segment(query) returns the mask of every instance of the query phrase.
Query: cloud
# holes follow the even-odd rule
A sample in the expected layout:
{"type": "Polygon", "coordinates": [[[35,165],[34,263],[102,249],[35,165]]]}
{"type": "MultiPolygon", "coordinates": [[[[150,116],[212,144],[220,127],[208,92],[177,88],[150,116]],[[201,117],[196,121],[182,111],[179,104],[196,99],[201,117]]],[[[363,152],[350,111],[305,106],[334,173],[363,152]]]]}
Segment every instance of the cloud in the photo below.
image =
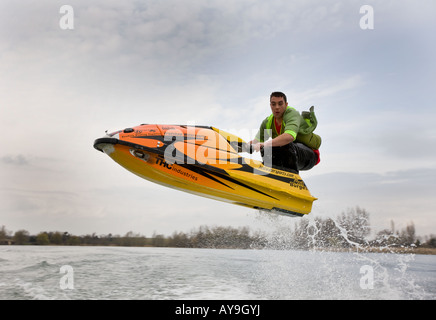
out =
{"type": "Polygon", "coordinates": [[[0,162],[4,164],[11,165],[18,165],[20,166],[29,164],[28,159],[24,156],[20,154],[15,156],[8,155],[1,157],[0,158],[0,162]]]}

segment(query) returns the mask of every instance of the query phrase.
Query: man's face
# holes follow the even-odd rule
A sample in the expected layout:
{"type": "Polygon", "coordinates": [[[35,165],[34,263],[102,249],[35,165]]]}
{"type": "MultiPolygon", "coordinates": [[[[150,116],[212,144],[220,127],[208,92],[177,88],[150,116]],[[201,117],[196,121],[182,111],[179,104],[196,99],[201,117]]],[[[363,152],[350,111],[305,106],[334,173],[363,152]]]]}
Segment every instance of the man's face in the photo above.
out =
{"type": "Polygon", "coordinates": [[[276,97],[272,96],[270,100],[270,104],[271,110],[275,118],[282,118],[285,111],[287,107],[287,103],[285,102],[283,97],[276,97]]]}

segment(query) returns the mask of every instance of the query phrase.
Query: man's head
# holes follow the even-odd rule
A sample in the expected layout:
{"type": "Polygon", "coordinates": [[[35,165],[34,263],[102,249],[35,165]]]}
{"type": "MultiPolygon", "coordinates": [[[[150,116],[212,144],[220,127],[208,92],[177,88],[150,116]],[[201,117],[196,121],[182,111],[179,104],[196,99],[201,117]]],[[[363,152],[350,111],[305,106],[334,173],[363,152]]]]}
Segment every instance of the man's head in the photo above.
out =
{"type": "Polygon", "coordinates": [[[270,104],[271,110],[275,118],[280,119],[282,118],[285,111],[288,105],[287,103],[287,99],[285,94],[281,92],[272,92],[270,96],[270,104]]]}
{"type": "Polygon", "coordinates": [[[287,103],[287,99],[286,95],[282,92],[278,92],[278,91],[276,92],[272,92],[270,96],[270,102],[273,97],[279,98],[283,98],[285,103],[287,103]]]}

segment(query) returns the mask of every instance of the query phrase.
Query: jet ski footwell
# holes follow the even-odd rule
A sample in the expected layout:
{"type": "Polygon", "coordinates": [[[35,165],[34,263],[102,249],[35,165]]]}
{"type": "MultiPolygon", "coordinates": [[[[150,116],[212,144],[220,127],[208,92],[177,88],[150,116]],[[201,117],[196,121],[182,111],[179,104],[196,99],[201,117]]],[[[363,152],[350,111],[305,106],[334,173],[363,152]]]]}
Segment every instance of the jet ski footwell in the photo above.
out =
{"type": "Polygon", "coordinates": [[[123,167],[142,178],[164,186],[209,198],[257,209],[266,210],[289,216],[301,216],[310,213],[314,199],[302,179],[297,173],[266,167],[261,162],[240,156],[235,148],[233,142],[241,142],[240,138],[212,127],[195,127],[159,125],[142,125],[110,134],[94,141],[94,148],[105,153],[123,167]]]}

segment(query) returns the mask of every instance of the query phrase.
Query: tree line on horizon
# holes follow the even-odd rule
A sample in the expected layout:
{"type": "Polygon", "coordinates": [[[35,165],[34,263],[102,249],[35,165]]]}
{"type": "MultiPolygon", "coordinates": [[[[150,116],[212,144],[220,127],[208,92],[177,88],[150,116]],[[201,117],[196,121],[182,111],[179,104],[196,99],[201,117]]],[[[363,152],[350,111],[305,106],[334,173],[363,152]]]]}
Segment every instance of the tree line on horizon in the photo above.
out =
{"type": "Polygon", "coordinates": [[[176,231],[170,236],[155,233],[150,237],[129,231],[124,236],[108,234],[104,235],[90,234],[79,236],[73,235],[67,232],[41,232],[36,235],[31,235],[25,230],[19,230],[14,233],[8,231],[4,225],[0,229],[0,244],[31,245],[66,245],[77,246],[81,245],[98,246],[140,246],[163,247],[196,248],[223,248],[256,249],[266,248],[277,249],[344,248],[357,247],[417,247],[436,248],[436,235],[431,235],[423,238],[416,236],[415,229],[413,222],[400,230],[395,230],[395,223],[391,221],[391,228],[382,230],[377,233],[374,239],[367,239],[371,232],[369,221],[369,213],[364,209],[357,207],[344,212],[335,219],[316,217],[312,219],[301,218],[292,226],[280,226],[273,232],[253,231],[248,227],[201,226],[192,230],[188,233],[176,231]]]}

